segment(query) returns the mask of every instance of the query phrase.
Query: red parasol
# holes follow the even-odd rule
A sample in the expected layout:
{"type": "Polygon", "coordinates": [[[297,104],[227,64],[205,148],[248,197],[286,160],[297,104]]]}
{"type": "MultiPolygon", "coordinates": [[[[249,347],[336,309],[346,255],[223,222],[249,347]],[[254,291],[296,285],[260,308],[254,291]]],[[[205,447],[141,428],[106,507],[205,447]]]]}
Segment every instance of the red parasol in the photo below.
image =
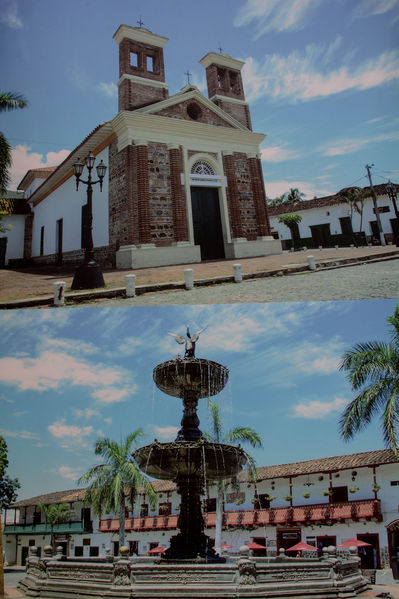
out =
{"type": "Polygon", "coordinates": [[[251,542],[246,544],[249,549],[252,550],[266,550],[266,547],[259,544],[255,542],[251,542]]]}
{"type": "Polygon", "coordinates": [[[336,546],[339,547],[358,547],[371,546],[371,544],[354,538],[352,538],[336,546]]]}
{"type": "MultiPolygon", "coordinates": [[[[221,549],[228,549],[233,548],[235,547],[224,542],[222,542],[221,547],[221,549]]],[[[215,545],[214,547],[211,548],[215,549],[215,545]]]]}
{"type": "Polygon", "coordinates": [[[310,551],[317,551],[317,549],[316,547],[311,545],[304,542],[300,542],[290,548],[286,549],[286,551],[301,551],[305,550],[310,551]]]}
{"type": "Polygon", "coordinates": [[[165,548],[163,547],[157,546],[148,551],[147,554],[159,554],[164,552],[165,550],[165,548]]]}

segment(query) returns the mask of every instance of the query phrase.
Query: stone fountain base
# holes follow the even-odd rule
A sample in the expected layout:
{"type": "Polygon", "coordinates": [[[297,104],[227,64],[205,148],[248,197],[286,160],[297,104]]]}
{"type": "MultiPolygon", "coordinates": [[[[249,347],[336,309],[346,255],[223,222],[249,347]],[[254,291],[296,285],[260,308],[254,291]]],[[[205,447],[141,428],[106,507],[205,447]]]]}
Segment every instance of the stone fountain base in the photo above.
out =
{"type": "Polygon", "coordinates": [[[358,557],[352,557],[345,560],[338,559],[333,555],[328,555],[321,560],[280,557],[255,561],[243,555],[227,564],[214,564],[186,562],[177,564],[162,562],[158,560],[149,563],[146,559],[113,558],[86,560],[75,559],[29,557],[26,576],[19,584],[20,590],[30,597],[45,597],[53,599],[84,599],[98,597],[120,599],[124,598],[151,599],[199,599],[220,598],[227,599],[282,598],[300,599],[353,598],[369,588],[369,581],[360,573],[358,557]]]}

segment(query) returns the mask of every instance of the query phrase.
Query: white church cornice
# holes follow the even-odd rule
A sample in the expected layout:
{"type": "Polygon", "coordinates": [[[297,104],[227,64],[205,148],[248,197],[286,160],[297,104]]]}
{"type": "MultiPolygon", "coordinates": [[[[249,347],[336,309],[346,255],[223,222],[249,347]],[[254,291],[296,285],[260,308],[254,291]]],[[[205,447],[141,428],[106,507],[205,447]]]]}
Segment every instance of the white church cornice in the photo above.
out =
{"type": "Polygon", "coordinates": [[[112,120],[112,127],[118,138],[118,152],[139,139],[169,144],[176,144],[200,151],[228,151],[248,153],[257,153],[260,145],[266,136],[262,134],[252,132],[245,128],[235,129],[227,127],[217,127],[209,124],[175,118],[143,113],[139,111],[122,111],[112,120]]]}
{"type": "Polygon", "coordinates": [[[160,88],[168,90],[169,87],[167,83],[143,77],[141,77],[125,73],[122,75],[117,83],[118,88],[124,80],[128,80],[134,82],[134,83],[156,88],[160,88]]]}

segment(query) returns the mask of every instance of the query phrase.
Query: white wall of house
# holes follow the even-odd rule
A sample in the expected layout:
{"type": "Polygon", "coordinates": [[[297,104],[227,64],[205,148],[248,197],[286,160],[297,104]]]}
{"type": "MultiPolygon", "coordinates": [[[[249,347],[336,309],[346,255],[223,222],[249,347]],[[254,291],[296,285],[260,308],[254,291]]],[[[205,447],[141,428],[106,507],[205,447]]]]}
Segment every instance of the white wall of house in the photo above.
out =
{"type": "MultiPolygon", "coordinates": [[[[33,208],[34,214],[32,248],[32,257],[40,256],[41,227],[44,227],[44,236],[43,255],[51,255],[57,253],[57,221],[63,218],[63,252],[67,252],[81,249],[81,238],[82,206],[87,203],[87,186],[81,183],[77,192],[75,176],[71,177],[33,208]]],[[[106,246],[109,242],[108,215],[108,171],[103,182],[103,192],[99,191],[99,184],[93,186],[93,241],[94,247],[106,246]]],[[[108,147],[96,157],[96,164],[102,159],[108,164],[108,147]]],[[[88,170],[85,168],[81,179],[86,180],[88,170]]],[[[96,170],[92,171],[93,179],[97,179],[96,170]]]]}
{"type": "Polygon", "coordinates": [[[7,231],[3,233],[0,232],[0,237],[2,238],[7,237],[7,242],[5,264],[6,266],[10,259],[19,259],[23,258],[24,247],[25,215],[8,215],[3,218],[2,223],[5,227],[9,227],[7,231]]]}
{"type": "MultiPolygon", "coordinates": [[[[326,224],[330,224],[330,231],[332,235],[342,233],[341,224],[339,219],[343,217],[350,217],[350,209],[349,205],[342,203],[316,208],[311,208],[304,210],[298,210],[297,213],[301,215],[302,220],[298,225],[301,238],[307,238],[312,236],[310,227],[314,225],[326,224]]],[[[384,234],[392,234],[392,229],[390,220],[396,218],[392,202],[387,195],[382,195],[377,197],[377,205],[380,211],[383,207],[387,212],[380,212],[380,219],[384,234]]],[[[364,203],[362,223],[362,230],[367,236],[371,236],[372,232],[370,222],[376,220],[372,198],[367,198],[364,203]]],[[[278,222],[278,216],[271,216],[270,219],[271,228],[279,232],[279,238],[283,240],[291,239],[291,233],[287,226],[278,222]]],[[[354,209],[352,217],[352,225],[354,233],[360,231],[360,216],[354,209]]]]}
{"type": "Polygon", "coordinates": [[[45,178],[41,177],[35,176],[31,183],[26,189],[24,193],[25,200],[26,199],[28,199],[39,186],[44,182],[45,178]]]}

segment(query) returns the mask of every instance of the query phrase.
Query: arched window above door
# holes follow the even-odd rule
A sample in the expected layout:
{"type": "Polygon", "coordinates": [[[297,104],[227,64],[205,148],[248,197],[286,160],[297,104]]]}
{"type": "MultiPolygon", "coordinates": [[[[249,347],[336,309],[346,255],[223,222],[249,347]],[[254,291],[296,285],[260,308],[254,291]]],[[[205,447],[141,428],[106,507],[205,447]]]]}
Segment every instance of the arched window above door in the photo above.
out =
{"type": "Polygon", "coordinates": [[[191,174],[200,175],[214,175],[216,174],[214,170],[211,165],[207,162],[203,160],[197,160],[193,165],[191,170],[191,174]]]}

